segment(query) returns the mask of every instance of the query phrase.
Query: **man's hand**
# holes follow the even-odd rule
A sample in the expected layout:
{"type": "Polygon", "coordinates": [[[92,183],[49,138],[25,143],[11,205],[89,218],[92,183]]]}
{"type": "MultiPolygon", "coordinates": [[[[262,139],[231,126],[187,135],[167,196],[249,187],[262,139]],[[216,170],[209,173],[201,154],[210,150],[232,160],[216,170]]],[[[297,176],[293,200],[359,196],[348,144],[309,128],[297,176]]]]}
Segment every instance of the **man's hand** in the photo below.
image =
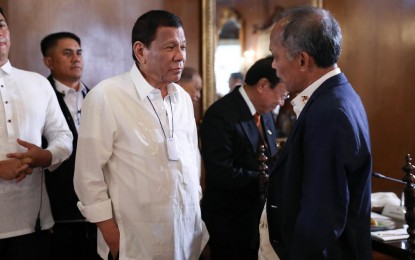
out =
{"type": "Polygon", "coordinates": [[[8,180],[16,179],[16,182],[19,182],[24,179],[27,175],[32,173],[32,169],[29,165],[32,163],[32,159],[28,158],[19,159],[13,158],[12,159],[8,159],[0,161],[0,178],[8,180]]]}
{"type": "Polygon", "coordinates": [[[99,222],[96,223],[103,236],[104,239],[108,246],[113,257],[113,259],[116,259],[116,257],[119,251],[120,235],[120,233],[117,225],[114,219],[110,219],[105,221],[99,222]]]}
{"type": "Polygon", "coordinates": [[[25,159],[31,159],[31,161],[29,165],[31,169],[38,167],[46,167],[50,166],[52,160],[52,156],[51,152],[45,149],[43,149],[31,143],[24,141],[20,139],[17,139],[17,143],[22,146],[28,149],[26,150],[28,151],[21,153],[11,153],[7,154],[7,158],[12,158],[24,160],[25,159]]]}

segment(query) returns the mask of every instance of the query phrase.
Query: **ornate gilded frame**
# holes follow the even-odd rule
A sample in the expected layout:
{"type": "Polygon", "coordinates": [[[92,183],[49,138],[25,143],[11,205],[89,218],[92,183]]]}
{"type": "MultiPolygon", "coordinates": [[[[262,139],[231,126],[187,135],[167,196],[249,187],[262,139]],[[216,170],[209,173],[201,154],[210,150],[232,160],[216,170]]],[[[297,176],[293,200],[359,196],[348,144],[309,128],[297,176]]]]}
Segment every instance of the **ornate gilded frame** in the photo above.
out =
{"type": "Polygon", "coordinates": [[[215,11],[216,5],[214,0],[202,0],[202,64],[203,98],[202,97],[203,112],[215,101],[216,93],[214,81],[214,56],[216,36],[215,11]]]}

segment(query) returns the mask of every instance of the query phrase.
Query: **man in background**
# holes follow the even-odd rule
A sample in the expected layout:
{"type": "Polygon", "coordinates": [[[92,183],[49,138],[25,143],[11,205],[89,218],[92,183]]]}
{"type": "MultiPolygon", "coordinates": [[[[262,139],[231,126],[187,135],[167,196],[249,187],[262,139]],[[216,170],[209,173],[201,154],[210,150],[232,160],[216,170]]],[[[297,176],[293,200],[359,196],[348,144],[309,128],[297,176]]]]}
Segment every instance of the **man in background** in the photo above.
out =
{"type": "Polygon", "coordinates": [[[54,223],[43,176],[43,168],[54,169],[68,157],[72,151],[72,135],[63,116],[54,92],[46,78],[36,73],[21,70],[13,67],[8,59],[10,47],[10,32],[2,9],[0,8],[0,126],[0,249],[0,259],[9,260],[23,259],[28,260],[50,259],[50,229],[54,223]],[[48,143],[47,148],[41,149],[43,135],[48,143]]]}
{"type": "Polygon", "coordinates": [[[91,90],[85,100],[82,113],[75,167],[75,189],[80,201],[78,205],[83,215],[89,220],[97,224],[99,229],[99,254],[105,259],[153,259],[198,259],[207,240],[207,233],[201,218],[200,205],[201,192],[200,179],[200,164],[197,158],[199,153],[192,101],[187,93],[176,83],[180,78],[186,58],[186,40],[182,23],[176,15],[162,10],[153,10],[144,14],[137,19],[132,31],[132,51],[134,63],[130,71],[103,81],[91,90]]]}
{"type": "Polygon", "coordinates": [[[192,100],[193,104],[194,111],[196,123],[197,123],[197,127],[199,127],[201,119],[200,106],[201,108],[200,102],[202,87],[202,79],[200,73],[195,69],[191,67],[184,67],[181,77],[181,79],[177,82],[190,96],[192,100]]]}
{"type": "Polygon", "coordinates": [[[87,260],[100,259],[97,253],[97,229],[95,224],[87,222],[80,212],[76,205],[78,200],[73,187],[73,181],[78,134],[82,104],[86,95],[89,90],[81,81],[84,65],[81,46],[81,41],[78,36],[70,32],[58,32],[47,35],[41,42],[41,49],[44,59],[44,63],[50,70],[50,75],[48,79],[54,90],[67,123],[73,135],[73,151],[70,157],[52,172],[46,170],[45,180],[47,189],[50,199],[52,212],[55,222],[53,229],[52,242],[52,253],[53,259],[83,259],[87,260]]]}
{"type": "Polygon", "coordinates": [[[265,184],[259,176],[258,145],[265,145],[265,155],[269,158],[267,164],[271,168],[277,153],[275,126],[271,112],[277,105],[282,105],[287,95],[284,84],[280,83],[273,68],[271,67],[272,57],[267,57],[256,62],[247,72],[244,85],[240,86],[214,103],[206,112],[201,127],[201,137],[202,157],[204,161],[206,173],[206,184],[204,196],[202,203],[202,216],[208,229],[210,237],[209,243],[212,259],[229,259],[252,260],[258,258],[259,238],[259,222],[264,203],[265,190],[259,189],[265,184]]]}
{"type": "Polygon", "coordinates": [[[273,248],[281,259],[299,260],[308,259],[372,259],[370,231],[371,175],[372,166],[369,129],[365,109],[359,97],[337,64],[341,49],[341,30],[339,24],[327,10],[307,6],[291,9],[286,9],[276,17],[270,38],[270,49],[274,59],[273,64],[278,76],[286,85],[289,92],[295,96],[292,102],[297,119],[293,126],[273,172],[270,173],[267,207],[270,240],[273,248]]]}
{"type": "Polygon", "coordinates": [[[198,71],[195,69],[191,67],[184,67],[181,77],[178,83],[190,96],[194,105],[197,105],[201,97],[202,83],[202,79],[198,71]]]}
{"type": "Polygon", "coordinates": [[[240,72],[233,72],[235,73],[231,73],[228,81],[229,87],[229,91],[232,92],[236,86],[242,85],[244,81],[244,75],[240,72]]]}

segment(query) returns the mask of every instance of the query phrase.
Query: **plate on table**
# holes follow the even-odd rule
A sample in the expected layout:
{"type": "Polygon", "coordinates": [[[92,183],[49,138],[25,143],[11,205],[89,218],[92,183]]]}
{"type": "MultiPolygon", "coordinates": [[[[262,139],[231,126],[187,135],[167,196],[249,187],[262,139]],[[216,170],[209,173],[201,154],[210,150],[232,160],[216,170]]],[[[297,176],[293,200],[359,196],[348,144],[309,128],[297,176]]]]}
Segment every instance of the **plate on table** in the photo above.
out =
{"type": "Polygon", "coordinates": [[[397,224],[395,221],[387,219],[381,219],[371,218],[371,231],[376,231],[389,230],[397,228],[397,224]]]}

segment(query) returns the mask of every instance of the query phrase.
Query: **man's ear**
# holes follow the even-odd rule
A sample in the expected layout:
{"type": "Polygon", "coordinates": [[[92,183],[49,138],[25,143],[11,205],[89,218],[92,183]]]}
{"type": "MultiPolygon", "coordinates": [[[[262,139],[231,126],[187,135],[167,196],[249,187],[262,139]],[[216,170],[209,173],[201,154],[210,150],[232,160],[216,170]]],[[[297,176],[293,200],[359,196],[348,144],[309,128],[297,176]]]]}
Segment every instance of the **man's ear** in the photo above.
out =
{"type": "Polygon", "coordinates": [[[52,62],[52,58],[47,56],[43,58],[44,64],[51,70],[53,69],[52,62]]]}
{"type": "Polygon", "coordinates": [[[303,71],[308,70],[306,69],[310,66],[310,62],[312,62],[312,57],[306,52],[303,51],[299,53],[299,62],[300,70],[303,71]]]}
{"type": "Polygon", "coordinates": [[[144,55],[145,46],[142,42],[138,41],[136,41],[133,45],[133,51],[136,58],[138,62],[144,64],[146,61],[144,55]]]}
{"type": "Polygon", "coordinates": [[[259,94],[262,94],[264,91],[264,89],[269,82],[266,78],[261,78],[256,85],[256,89],[259,94]]]}

